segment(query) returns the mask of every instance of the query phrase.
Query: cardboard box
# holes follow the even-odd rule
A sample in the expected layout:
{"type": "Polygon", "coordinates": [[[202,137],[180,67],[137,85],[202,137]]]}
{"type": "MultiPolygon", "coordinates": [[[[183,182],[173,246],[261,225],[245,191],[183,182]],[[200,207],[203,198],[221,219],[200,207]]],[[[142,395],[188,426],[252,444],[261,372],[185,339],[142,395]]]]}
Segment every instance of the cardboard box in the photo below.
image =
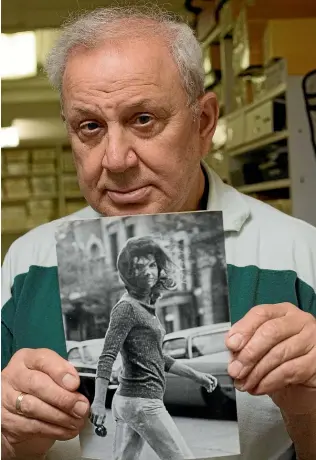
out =
{"type": "Polygon", "coordinates": [[[265,78],[265,82],[264,87],[265,91],[269,91],[274,89],[282,84],[286,84],[287,78],[287,68],[285,59],[280,59],[280,60],[269,65],[265,67],[264,72],[265,78]]]}
{"type": "Polygon", "coordinates": [[[303,75],[316,67],[316,18],[306,18],[302,19],[288,19],[269,20],[265,29],[263,45],[264,64],[268,65],[276,59],[286,59],[287,71],[289,75],[303,75]]]}

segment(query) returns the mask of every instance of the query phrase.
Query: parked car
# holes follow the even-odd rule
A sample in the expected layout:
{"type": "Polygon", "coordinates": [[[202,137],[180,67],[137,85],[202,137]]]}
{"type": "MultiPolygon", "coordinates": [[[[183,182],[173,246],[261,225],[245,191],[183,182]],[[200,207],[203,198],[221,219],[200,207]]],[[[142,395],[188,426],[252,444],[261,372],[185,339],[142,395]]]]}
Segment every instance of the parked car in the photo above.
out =
{"type": "Polygon", "coordinates": [[[203,388],[192,380],[168,373],[166,377],[166,389],[164,399],[165,405],[178,405],[200,407],[207,407],[211,410],[211,414],[215,416],[236,416],[236,402],[235,389],[232,380],[227,371],[228,363],[230,359],[230,355],[225,345],[225,335],[230,327],[230,323],[221,323],[211,325],[198,327],[175,332],[166,335],[163,343],[163,352],[198,371],[211,374],[216,377],[218,384],[216,389],[212,393],[208,393],[205,388],[203,388]]]}
{"type": "MultiPolygon", "coordinates": [[[[79,342],[71,341],[66,342],[67,347],[68,359],[75,367],[79,374],[81,382],[80,390],[88,399],[92,403],[95,391],[95,380],[98,361],[103,349],[104,339],[93,339],[79,342]]],[[[106,406],[110,405],[114,394],[118,386],[118,377],[122,362],[120,353],[119,353],[114,363],[108,388],[106,406]]]]}

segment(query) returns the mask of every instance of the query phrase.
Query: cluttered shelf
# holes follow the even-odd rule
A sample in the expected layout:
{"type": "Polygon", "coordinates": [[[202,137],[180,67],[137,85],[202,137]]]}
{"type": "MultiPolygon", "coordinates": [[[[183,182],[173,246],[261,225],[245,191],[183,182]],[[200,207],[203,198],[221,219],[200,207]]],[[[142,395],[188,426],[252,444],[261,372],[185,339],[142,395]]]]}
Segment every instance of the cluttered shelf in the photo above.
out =
{"type": "Polygon", "coordinates": [[[289,178],[285,179],[284,179],[272,181],[267,181],[265,182],[252,184],[236,187],[238,191],[239,191],[246,194],[256,192],[263,191],[280,189],[285,188],[289,188],[291,184],[291,182],[289,178]]]}
{"type": "Polygon", "coordinates": [[[282,141],[287,139],[289,135],[289,130],[284,130],[280,132],[274,132],[266,135],[256,140],[251,141],[247,143],[247,142],[235,148],[227,149],[225,151],[226,154],[232,157],[234,157],[258,150],[277,142],[282,141]]]}

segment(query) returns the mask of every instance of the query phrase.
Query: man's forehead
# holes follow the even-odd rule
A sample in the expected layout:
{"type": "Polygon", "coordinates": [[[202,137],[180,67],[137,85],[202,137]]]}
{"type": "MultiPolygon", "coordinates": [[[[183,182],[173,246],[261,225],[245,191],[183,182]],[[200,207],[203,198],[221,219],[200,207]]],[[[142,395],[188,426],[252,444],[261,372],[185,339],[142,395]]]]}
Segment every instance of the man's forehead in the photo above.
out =
{"type": "Polygon", "coordinates": [[[177,67],[166,45],[157,41],[134,40],[122,43],[112,43],[104,42],[94,49],[79,48],[75,53],[69,56],[66,66],[63,83],[68,92],[73,93],[85,86],[97,91],[103,91],[108,94],[118,92],[126,88],[130,90],[129,100],[133,98],[133,92],[137,93],[137,89],[141,88],[146,100],[146,86],[149,92],[156,87],[157,91],[165,88],[170,90],[174,85],[179,86],[175,80],[180,77],[177,67]]]}
{"type": "MultiPolygon", "coordinates": [[[[143,108],[152,109],[156,109],[159,102],[160,102],[161,98],[159,93],[153,93],[150,98],[139,95],[134,98],[123,100],[120,104],[120,106],[129,110],[135,110],[143,108]]],[[[83,102],[79,103],[75,101],[71,101],[69,105],[70,110],[75,113],[85,116],[86,115],[95,114],[97,111],[102,112],[102,108],[97,104],[91,104],[87,102],[83,102]]],[[[164,110],[162,106],[160,110],[164,110]]]]}

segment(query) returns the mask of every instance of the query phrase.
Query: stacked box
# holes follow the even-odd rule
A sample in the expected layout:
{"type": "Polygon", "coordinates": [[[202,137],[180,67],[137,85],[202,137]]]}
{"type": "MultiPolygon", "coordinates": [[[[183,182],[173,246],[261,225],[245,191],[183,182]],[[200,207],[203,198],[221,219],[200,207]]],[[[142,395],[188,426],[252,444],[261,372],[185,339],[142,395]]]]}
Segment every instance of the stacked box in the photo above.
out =
{"type": "Polygon", "coordinates": [[[15,178],[13,179],[7,178],[2,181],[3,182],[3,186],[4,192],[6,197],[10,199],[20,199],[27,198],[31,194],[29,182],[26,178],[15,178]]]}
{"type": "Polygon", "coordinates": [[[36,149],[32,151],[32,173],[37,174],[56,174],[56,153],[54,149],[36,149]]]}
{"type": "Polygon", "coordinates": [[[75,168],[73,159],[73,155],[71,151],[66,151],[62,153],[62,167],[64,172],[75,172],[75,168]]]}
{"type": "Polygon", "coordinates": [[[27,220],[26,206],[22,205],[14,205],[10,206],[2,206],[2,219],[1,217],[2,225],[2,230],[7,231],[21,229],[25,228],[27,220]]]}
{"type": "Polygon", "coordinates": [[[4,156],[5,158],[6,169],[3,171],[10,175],[19,175],[28,174],[29,170],[29,152],[26,150],[14,150],[10,151],[6,151],[4,156]]]}
{"type": "Polygon", "coordinates": [[[66,175],[62,177],[63,182],[64,192],[65,194],[70,193],[80,193],[80,189],[78,184],[78,180],[76,175],[66,175]]]}
{"type": "Polygon", "coordinates": [[[70,201],[66,202],[66,215],[74,213],[82,209],[87,205],[86,201],[82,200],[80,201],[70,201]]]}
{"type": "Polygon", "coordinates": [[[47,176],[49,177],[33,177],[31,178],[32,190],[34,196],[39,196],[44,195],[51,196],[56,194],[57,188],[57,184],[56,177],[52,176],[47,176]]]}

